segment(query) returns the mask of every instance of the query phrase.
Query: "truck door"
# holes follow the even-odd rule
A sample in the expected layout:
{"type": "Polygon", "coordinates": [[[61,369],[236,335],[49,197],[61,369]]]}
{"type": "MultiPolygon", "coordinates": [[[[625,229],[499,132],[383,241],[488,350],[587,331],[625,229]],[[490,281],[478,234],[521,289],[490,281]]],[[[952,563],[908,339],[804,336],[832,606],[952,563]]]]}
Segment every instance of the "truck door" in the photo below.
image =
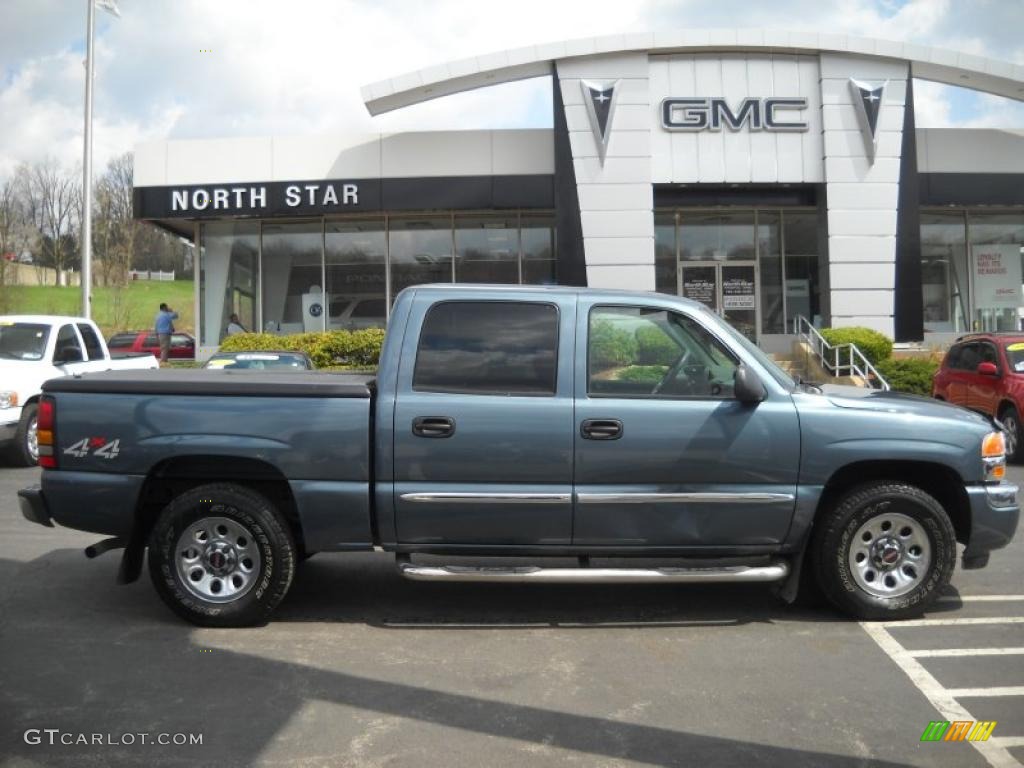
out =
{"type": "Polygon", "coordinates": [[[524,294],[522,300],[446,300],[414,304],[405,336],[396,391],[394,433],[395,524],[398,542],[405,544],[436,545],[565,545],[571,542],[572,516],[573,406],[572,387],[576,296],[537,292],[535,300],[524,294]]]}
{"type": "Polygon", "coordinates": [[[731,388],[739,359],[693,314],[649,306],[600,305],[581,297],[578,308],[576,380],[575,469],[577,499],[573,543],[585,546],[647,547],[751,546],[777,544],[785,538],[793,515],[800,454],[799,420],[790,396],[769,387],[767,399],[753,405],[736,401],[731,388]]]}

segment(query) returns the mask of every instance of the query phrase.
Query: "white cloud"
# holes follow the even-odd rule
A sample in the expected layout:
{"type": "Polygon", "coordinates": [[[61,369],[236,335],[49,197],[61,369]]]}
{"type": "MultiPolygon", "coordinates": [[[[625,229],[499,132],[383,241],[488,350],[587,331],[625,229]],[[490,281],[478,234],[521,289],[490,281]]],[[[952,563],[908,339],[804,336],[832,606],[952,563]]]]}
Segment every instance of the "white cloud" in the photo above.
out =
{"type": "MultiPolygon", "coordinates": [[[[99,14],[94,140],[97,166],[140,141],[158,138],[408,130],[414,128],[514,127],[549,122],[550,84],[542,79],[461,94],[371,119],[359,98],[360,85],[455,58],[563,38],[672,27],[775,26],[906,39],[1024,62],[1018,35],[1021,5],[994,0],[952,4],[949,0],[849,0],[839,3],[799,0],[757,4],[735,0],[637,0],[525,0],[481,3],[476,0],[436,0],[430,3],[387,0],[181,0],[162,3],[122,0],[120,20],[99,14]]],[[[80,162],[84,73],[81,65],[84,18],[71,14],[63,0],[7,0],[5,46],[0,52],[0,111],[6,123],[0,134],[0,178],[20,162],[51,154],[68,163],[80,162]]],[[[1024,114],[1019,103],[976,99],[971,114],[952,108],[957,98],[946,89],[922,83],[916,90],[919,125],[991,124],[1024,126],[1024,114]]]]}

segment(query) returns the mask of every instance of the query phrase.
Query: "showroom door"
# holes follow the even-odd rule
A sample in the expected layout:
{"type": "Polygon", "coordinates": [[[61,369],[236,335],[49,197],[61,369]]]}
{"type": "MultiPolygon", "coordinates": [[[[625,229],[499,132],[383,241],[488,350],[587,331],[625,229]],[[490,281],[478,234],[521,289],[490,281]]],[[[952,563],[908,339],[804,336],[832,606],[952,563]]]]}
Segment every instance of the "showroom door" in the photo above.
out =
{"type": "Polygon", "coordinates": [[[734,327],[750,339],[756,342],[759,325],[757,299],[757,267],[754,261],[732,262],[723,263],[715,262],[680,262],[678,294],[682,296],[698,301],[726,319],[734,327]]]}

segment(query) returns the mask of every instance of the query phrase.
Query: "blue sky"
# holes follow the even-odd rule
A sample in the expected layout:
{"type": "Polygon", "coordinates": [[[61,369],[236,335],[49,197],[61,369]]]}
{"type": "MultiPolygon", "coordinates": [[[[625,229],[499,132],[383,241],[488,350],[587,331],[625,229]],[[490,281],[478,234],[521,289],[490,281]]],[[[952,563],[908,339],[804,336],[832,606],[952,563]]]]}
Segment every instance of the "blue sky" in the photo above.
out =
{"type": "MultiPolygon", "coordinates": [[[[837,32],[906,40],[1024,64],[1024,0],[906,0],[776,0],[765,2],[674,0],[436,0],[430,3],[390,0],[120,0],[121,19],[98,13],[95,137],[96,164],[141,142],[167,138],[366,132],[430,129],[543,126],[550,125],[550,84],[541,79],[460,94],[371,119],[359,99],[360,85],[452,59],[552,40],[655,29],[706,27],[767,27],[837,32]]],[[[0,47],[0,112],[6,119],[0,135],[0,179],[9,174],[19,162],[51,155],[68,164],[80,163],[84,74],[82,65],[85,2],[73,0],[4,0],[4,45],[0,47]]],[[[1024,129],[1024,104],[920,81],[914,86],[919,126],[984,126],[1024,129]]]]}

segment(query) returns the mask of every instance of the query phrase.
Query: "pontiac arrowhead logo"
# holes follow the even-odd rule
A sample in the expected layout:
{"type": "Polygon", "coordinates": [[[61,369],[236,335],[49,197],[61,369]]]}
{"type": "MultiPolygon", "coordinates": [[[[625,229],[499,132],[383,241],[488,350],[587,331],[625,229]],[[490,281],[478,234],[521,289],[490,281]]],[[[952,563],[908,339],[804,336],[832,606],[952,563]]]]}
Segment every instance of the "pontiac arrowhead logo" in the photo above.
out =
{"type": "Polygon", "coordinates": [[[616,101],[618,80],[607,82],[599,82],[580,80],[588,115],[597,146],[601,165],[603,166],[609,140],[616,101]]]}
{"type": "Polygon", "coordinates": [[[874,162],[877,146],[879,120],[889,80],[879,85],[871,84],[859,81],[851,77],[849,83],[855,109],[857,113],[868,157],[870,163],[874,162]]]}

